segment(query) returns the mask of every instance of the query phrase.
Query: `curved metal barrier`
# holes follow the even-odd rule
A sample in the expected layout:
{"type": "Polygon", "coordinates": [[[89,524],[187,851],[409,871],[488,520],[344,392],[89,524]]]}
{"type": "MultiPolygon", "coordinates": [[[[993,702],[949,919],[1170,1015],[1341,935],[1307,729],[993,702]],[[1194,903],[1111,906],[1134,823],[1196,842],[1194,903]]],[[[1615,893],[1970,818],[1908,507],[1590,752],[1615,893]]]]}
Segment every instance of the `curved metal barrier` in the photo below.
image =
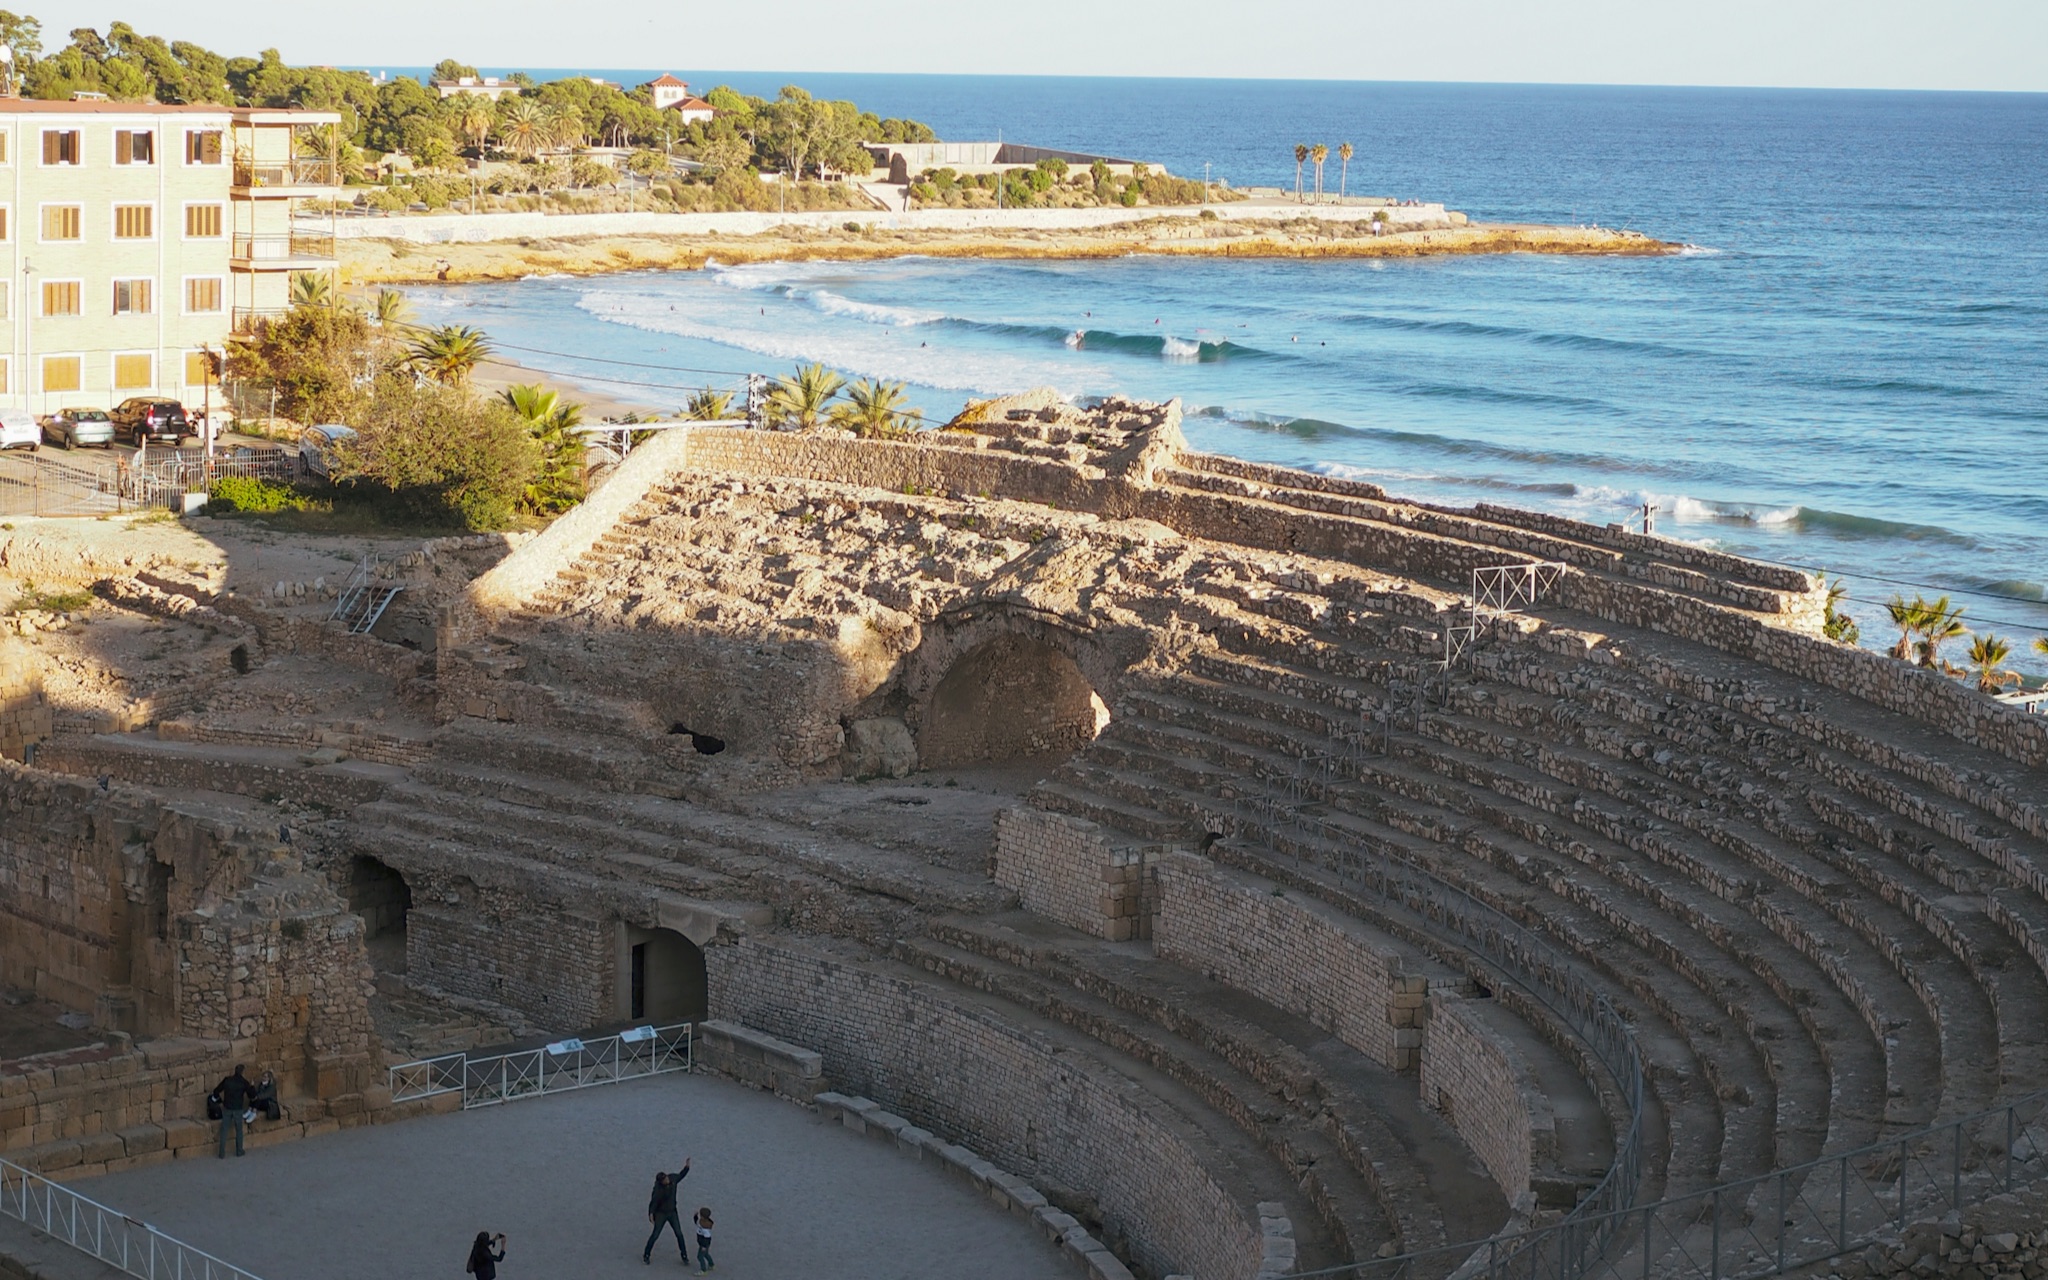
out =
{"type": "Polygon", "coordinates": [[[19,1165],[0,1159],[0,1212],[142,1280],[259,1280],[251,1272],[226,1262],[19,1165]]]}
{"type": "Polygon", "coordinates": [[[466,1053],[449,1054],[390,1067],[389,1081],[394,1103],[459,1092],[464,1110],[657,1074],[691,1069],[693,1022],[662,1027],[644,1026],[594,1040],[568,1039],[533,1049],[472,1058],[466,1053]]]}

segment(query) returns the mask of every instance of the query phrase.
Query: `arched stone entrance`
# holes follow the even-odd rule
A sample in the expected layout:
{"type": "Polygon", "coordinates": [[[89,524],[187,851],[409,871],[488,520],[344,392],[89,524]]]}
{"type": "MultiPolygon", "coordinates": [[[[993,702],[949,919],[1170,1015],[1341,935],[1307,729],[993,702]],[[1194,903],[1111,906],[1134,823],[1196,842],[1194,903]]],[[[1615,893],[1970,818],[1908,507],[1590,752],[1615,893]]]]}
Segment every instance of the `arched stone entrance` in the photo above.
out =
{"type": "Polygon", "coordinates": [[[1110,719],[1107,705],[1072,657],[1042,637],[1013,632],[987,639],[958,657],[931,691],[924,707],[918,745],[921,762],[928,769],[1065,757],[1094,739],[1110,719]]]}
{"type": "Polygon", "coordinates": [[[700,1020],[708,1014],[707,967],[702,949],[681,932],[667,928],[650,928],[628,925],[625,929],[623,962],[620,967],[617,1014],[624,1019],[661,1024],[700,1020]]]}
{"type": "Polygon", "coordinates": [[[365,941],[373,966],[380,972],[401,974],[406,971],[407,924],[412,902],[411,890],[402,872],[371,856],[357,856],[350,862],[346,891],[347,906],[363,919],[365,941]]]}

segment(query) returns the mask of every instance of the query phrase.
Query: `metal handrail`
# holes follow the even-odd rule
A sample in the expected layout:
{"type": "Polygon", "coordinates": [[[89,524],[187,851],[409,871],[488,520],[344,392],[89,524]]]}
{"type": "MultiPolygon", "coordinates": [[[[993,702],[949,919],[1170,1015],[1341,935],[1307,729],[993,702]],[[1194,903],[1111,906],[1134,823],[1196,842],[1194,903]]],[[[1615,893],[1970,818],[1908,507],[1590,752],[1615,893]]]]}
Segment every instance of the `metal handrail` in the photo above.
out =
{"type": "Polygon", "coordinates": [[[661,1026],[643,1026],[592,1041],[569,1039],[538,1048],[473,1058],[464,1051],[392,1066],[388,1076],[394,1103],[460,1092],[464,1110],[520,1099],[692,1069],[694,1023],[661,1026]]]}
{"type": "Polygon", "coordinates": [[[1575,1276],[1609,1280],[1755,1280],[1857,1250],[1913,1225],[2048,1177],[2048,1089],[1983,1111],[1834,1155],[1671,1198],[1472,1243],[1446,1246],[1382,1260],[1299,1273],[1299,1277],[1346,1276],[1392,1280],[1432,1273],[1427,1263],[1449,1264],[1468,1257],[1476,1264],[1461,1276],[1575,1276]],[[1574,1268],[1560,1268],[1555,1240],[1597,1234],[1627,1247],[1596,1251],[1574,1268]]]}
{"type": "Polygon", "coordinates": [[[336,238],[330,234],[292,232],[272,234],[235,233],[232,238],[231,257],[236,260],[260,261],[299,258],[333,258],[336,251],[336,238]]]}
{"type": "Polygon", "coordinates": [[[0,1212],[142,1280],[259,1280],[252,1272],[226,1262],[19,1165],[0,1158],[0,1212]]]}
{"type": "Polygon", "coordinates": [[[256,161],[239,159],[234,162],[234,185],[244,187],[289,186],[339,186],[339,168],[333,161],[322,158],[297,158],[287,161],[256,161]]]}

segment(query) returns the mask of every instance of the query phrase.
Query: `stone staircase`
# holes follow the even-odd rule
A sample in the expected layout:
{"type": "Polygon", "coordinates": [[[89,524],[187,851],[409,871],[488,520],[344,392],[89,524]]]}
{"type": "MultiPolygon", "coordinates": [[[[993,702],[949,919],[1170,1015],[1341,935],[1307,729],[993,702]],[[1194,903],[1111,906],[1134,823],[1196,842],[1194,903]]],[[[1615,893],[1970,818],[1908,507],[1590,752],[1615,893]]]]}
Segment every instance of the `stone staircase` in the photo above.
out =
{"type": "MultiPolygon", "coordinates": [[[[1551,609],[1545,628],[1498,626],[1438,701],[1418,698],[1413,674],[1430,645],[1410,606],[1379,612],[1296,581],[1211,594],[1213,643],[1173,673],[1133,684],[1101,737],[1033,792],[1033,804],[1092,820],[1135,842],[1209,843],[1212,856],[1302,883],[1477,972],[1429,923],[1354,897],[1329,869],[1363,853],[1412,863],[1503,911],[1571,953],[1633,1021],[1648,1058],[1652,1111],[1645,1195],[1669,1194],[1794,1163],[1978,1108],[2042,1081],[2048,1006],[2040,867],[2047,854],[2020,767],[1931,734],[1902,742],[1896,717],[1870,709],[1864,732],[1842,732],[1844,696],[1704,650],[1551,609]]],[[[1536,1026],[1537,1038],[1560,1044],[1561,1029],[1536,1026]]]]}

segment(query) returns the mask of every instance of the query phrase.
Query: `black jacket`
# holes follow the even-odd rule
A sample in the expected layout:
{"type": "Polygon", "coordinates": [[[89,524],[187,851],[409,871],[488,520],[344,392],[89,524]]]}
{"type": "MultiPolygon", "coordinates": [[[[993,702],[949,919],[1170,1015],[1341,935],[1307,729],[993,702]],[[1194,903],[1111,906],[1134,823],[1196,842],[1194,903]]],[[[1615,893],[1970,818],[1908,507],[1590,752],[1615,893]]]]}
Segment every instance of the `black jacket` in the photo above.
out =
{"type": "Polygon", "coordinates": [[[659,1219],[676,1214],[680,1182],[689,1175],[689,1166],[670,1176],[665,1184],[658,1176],[653,1186],[648,1207],[649,1216],[659,1219]]]}
{"type": "Polygon", "coordinates": [[[224,1078],[216,1087],[214,1094],[220,1101],[225,1111],[231,1114],[245,1110],[254,1091],[252,1083],[239,1072],[224,1078]]]}

